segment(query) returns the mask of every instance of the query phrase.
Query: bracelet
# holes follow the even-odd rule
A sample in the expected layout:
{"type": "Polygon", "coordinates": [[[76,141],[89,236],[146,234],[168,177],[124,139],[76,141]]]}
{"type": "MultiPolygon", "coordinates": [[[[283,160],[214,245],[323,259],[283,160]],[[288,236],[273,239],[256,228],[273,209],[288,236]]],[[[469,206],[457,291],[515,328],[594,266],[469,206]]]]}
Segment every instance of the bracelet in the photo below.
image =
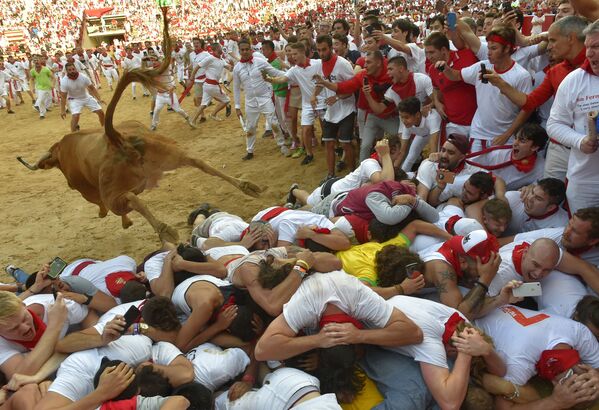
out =
{"type": "Polygon", "coordinates": [[[139,329],[139,325],[138,323],[134,323],[132,326],[132,335],[139,335],[140,333],[139,329]]]}
{"type": "Polygon", "coordinates": [[[251,384],[252,386],[255,384],[255,380],[256,380],[254,376],[250,374],[245,374],[241,379],[242,382],[247,382],[251,384]]]}
{"type": "Polygon", "coordinates": [[[478,285],[482,287],[485,291],[486,292],[490,291],[489,290],[489,287],[483,283],[478,280],[475,283],[475,285],[478,285]]]}
{"type": "Polygon", "coordinates": [[[306,271],[310,269],[310,265],[305,261],[300,259],[297,259],[295,263],[300,266],[304,268],[306,271]]]}
{"type": "Polygon", "coordinates": [[[394,285],[395,290],[397,291],[399,295],[405,295],[405,292],[401,284],[398,284],[394,285]]]}
{"type": "Polygon", "coordinates": [[[86,301],[81,304],[88,306],[86,305],[89,305],[90,304],[93,298],[93,296],[91,295],[85,295],[87,299],[86,300],[86,301]]]}
{"type": "Polygon", "coordinates": [[[520,397],[520,393],[518,385],[511,383],[515,390],[513,394],[509,396],[504,396],[504,398],[508,400],[512,400],[516,399],[520,397]]]}
{"type": "Polygon", "coordinates": [[[26,291],[27,291],[34,295],[38,294],[37,292],[33,292],[31,289],[31,287],[27,288],[26,291]]]}
{"type": "Polygon", "coordinates": [[[299,272],[300,276],[302,279],[306,276],[307,272],[307,270],[302,267],[298,265],[295,265],[293,268],[293,270],[295,270],[299,272]]]}

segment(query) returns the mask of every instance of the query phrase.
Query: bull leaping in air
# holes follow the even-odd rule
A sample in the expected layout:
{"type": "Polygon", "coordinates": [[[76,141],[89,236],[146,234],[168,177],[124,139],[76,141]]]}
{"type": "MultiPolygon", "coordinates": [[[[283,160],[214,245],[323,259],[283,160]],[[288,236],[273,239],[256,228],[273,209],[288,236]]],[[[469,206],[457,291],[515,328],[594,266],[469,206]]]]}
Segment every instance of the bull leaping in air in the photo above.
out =
{"type": "Polygon", "coordinates": [[[86,200],[99,206],[99,217],[105,217],[109,211],[122,217],[122,225],[125,229],[133,224],[127,215],[132,211],[137,211],[149,222],[161,240],[176,243],[178,239],[177,231],[155,217],[137,195],[146,189],[154,187],[164,172],[186,166],[195,167],[208,174],[222,178],[248,195],[258,197],[262,189],[253,183],[232,177],[219,171],[198,158],[192,158],[179,148],[173,139],[154,133],[138,121],[126,121],[118,125],[118,130],[113,127],[113,117],[116,106],[123,92],[131,82],[143,83],[146,87],[156,88],[160,86],[160,77],[169,67],[171,60],[171,42],[168,32],[167,8],[162,8],[165,58],[162,64],[157,69],[135,69],[124,73],[107,108],[104,129],[84,130],[66,135],[58,142],[33,165],[29,164],[21,157],[16,158],[30,170],[58,168],[62,171],[70,187],[80,192],[86,200]]]}

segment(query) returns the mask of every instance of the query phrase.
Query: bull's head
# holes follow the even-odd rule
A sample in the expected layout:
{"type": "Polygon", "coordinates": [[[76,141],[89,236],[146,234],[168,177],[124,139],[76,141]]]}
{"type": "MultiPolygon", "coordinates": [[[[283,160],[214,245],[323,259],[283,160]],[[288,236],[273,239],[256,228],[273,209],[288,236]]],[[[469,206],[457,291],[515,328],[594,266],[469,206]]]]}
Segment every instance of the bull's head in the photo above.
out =
{"type": "Polygon", "coordinates": [[[37,164],[32,165],[25,160],[21,157],[17,157],[17,160],[29,169],[34,171],[40,169],[48,169],[56,166],[56,159],[54,159],[51,152],[47,152],[35,163],[37,164]]]}

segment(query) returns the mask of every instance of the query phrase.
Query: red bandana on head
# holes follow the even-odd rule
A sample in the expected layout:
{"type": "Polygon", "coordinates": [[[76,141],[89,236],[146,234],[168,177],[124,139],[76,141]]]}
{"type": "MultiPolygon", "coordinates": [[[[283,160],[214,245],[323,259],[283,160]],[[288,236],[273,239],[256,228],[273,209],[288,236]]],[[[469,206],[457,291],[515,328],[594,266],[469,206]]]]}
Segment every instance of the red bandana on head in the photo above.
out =
{"type": "Polygon", "coordinates": [[[442,340],[445,345],[449,344],[452,336],[456,329],[459,324],[465,321],[463,317],[458,314],[460,313],[454,312],[450,317],[445,324],[445,330],[442,337],[442,340]]]}
{"type": "Polygon", "coordinates": [[[530,244],[526,242],[521,243],[523,244],[517,245],[515,246],[512,253],[512,261],[514,265],[516,271],[521,277],[522,275],[522,261],[524,252],[528,250],[530,248],[530,244]]]}
{"type": "Polygon", "coordinates": [[[334,53],[331,58],[327,61],[322,61],[322,70],[325,78],[330,79],[330,76],[334,68],[337,61],[338,56],[334,53]]]}
{"type": "Polygon", "coordinates": [[[21,345],[26,348],[30,350],[34,349],[37,344],[43,335],[45,331],[47,326],[39,316],[31,310],[27,309],[30,314],[31,314],[35,331],[35,335],[33,339],[29,341],[16,340],[12,339],[6,339],[21,345]]]}
{"type": "Polygon", "coordinates": [[[560,349],[558,350],[547,350],[543,351],[539,360],[536,364],[536,368],[540,377],[549,380],[553,380],[557,375],[566,371],[580,362],[580,357],[578,351],[573,349],[560,349]]]}
{"type": "Polygon", "coordinates": [[[320,328],[323,328],[326,324],[331,323],[352,323],[356,328],[361,329],[364,327],[363,324],[354,318],[344,313],[336,313],[338,314],[324,315],[322,316],[319,322],[320,328]]]}

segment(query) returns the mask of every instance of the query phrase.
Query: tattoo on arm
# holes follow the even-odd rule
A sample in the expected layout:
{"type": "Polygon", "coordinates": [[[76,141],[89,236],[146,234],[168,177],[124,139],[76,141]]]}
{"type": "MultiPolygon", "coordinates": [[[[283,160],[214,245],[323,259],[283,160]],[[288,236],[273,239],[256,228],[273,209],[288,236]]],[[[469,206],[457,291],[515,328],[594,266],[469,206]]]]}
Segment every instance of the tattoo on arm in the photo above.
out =
{"type": "Polygon", "coordinates": [[[464,298],[461,304],[466,310],[472,313],[478,312],[484,303],[485,299],[486,292],[484,288],[480,286],[475,285],[468,293],[464,298]]]}
{"type": "Polygon", "coordinates": [[[438,278],[438,281],[436,285],[437,290],[439,294],[446,293],[447,291],[447,282],[456,282],[456,274],[448,269],[437,274],[438,278]]]}

